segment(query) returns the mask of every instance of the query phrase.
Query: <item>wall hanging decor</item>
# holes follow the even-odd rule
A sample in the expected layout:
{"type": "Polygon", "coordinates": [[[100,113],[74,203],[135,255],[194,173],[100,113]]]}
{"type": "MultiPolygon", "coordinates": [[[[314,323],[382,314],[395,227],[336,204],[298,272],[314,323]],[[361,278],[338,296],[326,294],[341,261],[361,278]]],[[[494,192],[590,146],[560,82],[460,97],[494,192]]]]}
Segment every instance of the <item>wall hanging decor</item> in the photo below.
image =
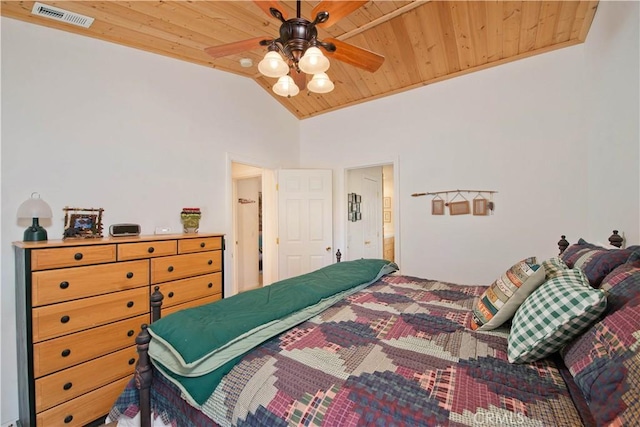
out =
{"type": "Polygon", "coordinates": [[[471,203],[461,193],[477,193],[473,200],[473,215],[480,216],[486,216],[494,213],[495,205],[493,199],[493,195],[498,191],[490,190],[477,190],[455,189],[457,190],[438,191],[432,192],[414,193],[410,195],[413,197],[430,196],[434,196],[431,202],[432,210],[432,215],[444,215],[445,208],[448,207],[450,215],[461,215],[471,213],[471,203]],[[449,198],[450,193],[454,194],[450,201],[449,198]],[[445,195],[446,200],[440,196],[445,195]],[[488,199],[485,195],[488,195],[488,199]]]}
{"type": "Polygon", "coordinates": [[[78,208],[66,207],[62,209],[65,213],[65,224],[64,228],[63,239],[94,238],[103,238],[102,216],[104,209],[100,208],[78,208]]]}
{"type": "Polygon", "coordinates": [[[348,193],[348,220],[354,222],[362,219],[361,212],[361,195],[357,195],[356,193],[348,193]]]}

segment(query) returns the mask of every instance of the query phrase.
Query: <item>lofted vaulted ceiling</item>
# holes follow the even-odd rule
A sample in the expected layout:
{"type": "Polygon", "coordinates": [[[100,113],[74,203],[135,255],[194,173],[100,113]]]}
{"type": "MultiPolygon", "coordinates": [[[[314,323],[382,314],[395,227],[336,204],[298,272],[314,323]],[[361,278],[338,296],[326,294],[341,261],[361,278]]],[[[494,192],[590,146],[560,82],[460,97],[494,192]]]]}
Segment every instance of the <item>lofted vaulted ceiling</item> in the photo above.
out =
{"type": "MultiPolygon", "coordinates": [[[[327,73],[335,84],[335,89],[326,95],[302,91],[296,97],[284,98],[274,94],[270,89],[277,79],[261,76],[256,67],[267,50],[257,43],[253,50],[216,59],[205,53],[204,48],[263,36],[277,37],[281,22],[268,15],[253,1],[42,1],[41,3],[95,18],[90,28],[84,28],[31,14],[34,1],[2,1],[1,15],[119,44],[251,78],[300,119],[306,118],[519,59],[584,42],[596,11],[598,1],[370,1],[329,27],[318,29],[320,39],[331,37],[385,56],[385,62],[376,72],[372,73],[333,59],[327,73]],[[246,68],[239,63],[242,58],[251,58],[253,65],[246,68]]],[[[296,1],[281,0],[277,6],[290,17],[296,16],[296,1]]],[[[318,1],[302,1],[301,16],[312,21],[311,11],[318,1]]]]}

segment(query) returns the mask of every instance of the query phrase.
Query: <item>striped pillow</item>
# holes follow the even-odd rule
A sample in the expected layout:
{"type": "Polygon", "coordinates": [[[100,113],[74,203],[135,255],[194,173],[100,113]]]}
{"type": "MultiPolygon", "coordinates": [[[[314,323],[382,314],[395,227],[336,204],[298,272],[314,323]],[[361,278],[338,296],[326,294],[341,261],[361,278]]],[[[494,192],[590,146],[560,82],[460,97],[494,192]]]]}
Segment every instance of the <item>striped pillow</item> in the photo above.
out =
{"type": "Polygon", "coordinates": [[[508,360],[513,363],[521,363],[535,361],[554,353],[592,324],[606,308],[606,295],[604,291],[590,287],[585,275],[580,269],[571,269],[560,273],[546,282],[531,294],[520,307],[514,316],[510,333],[508,339],[508,360]]]}
{"type": "Polygon", "coordinates": [[[545,281],[545,270],[536,264],[536,257],[531,257],[516,263],[497,279],[480,297],[474,306],[472,318],[470,324],[471,329],[488,330],[494,329],[511,319],[522,302],[539,286],[545,281]]]}

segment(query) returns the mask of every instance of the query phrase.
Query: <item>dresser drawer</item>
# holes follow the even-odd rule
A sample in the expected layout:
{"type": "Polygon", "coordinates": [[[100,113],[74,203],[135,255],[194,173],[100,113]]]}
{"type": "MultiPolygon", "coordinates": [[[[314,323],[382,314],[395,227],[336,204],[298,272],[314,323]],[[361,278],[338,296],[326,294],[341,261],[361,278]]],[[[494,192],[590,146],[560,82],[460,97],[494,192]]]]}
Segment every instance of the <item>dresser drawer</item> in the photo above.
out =
{"type": "Polygon", "coordinates": [[[76,266],[114,262],[116,259],[116,244],[108,245],[78,246],[33,250],[31,257],[31,266],[32,270],[40,270],[65,267],[76,266]]]}
{"type": "Polygon", "coordinates": [[[40,412],[58,404],[82,395],[97,388],[132,374],[138,357],[135,345],[77,366],[37,379],[35,383],[36,387],[36,412],[40,412]]]}
{"type": "Polygon", "coordinates": [[[168,240],[166,241],[157,241],[134,243],[126,243],[118,244],[117,251],[117,257],[119,261],[173,255],[177,254],[177,240],[168,240]]]}
{"type": "Polygon", "coordinates": [[[184,309],[198,306],[206,304],[217,301],[222,299],[222,293],[218,293],[207,297],[193,300],[180,304],[169,306],[162,309],[162,317],[165,317],[173,313],[184,309]]]}
{"type": "Polygon", "coordinates": [[[218,237],[210,237],[202,238],[184,239],[178,241],[178,253],[181,254],[189,253],[206,251],[211,250],[218,250],[222,249],[222,237],[220,236],[218,237]]]}
{"type": "Polygon", "coordinates": [[[77,398],[37,414],[37,423],[38,427],[83,426],[91,422],[108,414],[113,404],[131,379],[127,376],[103,387],[85,394],[77,398]]]}
{"type": "Polygon", "coordinates": [[[45,339],[54,338],[68,333],[75,332],[149,312],[149,290],[145,287],[62,303],[39,307],[32,310],[33,326],[33,341],[38,342],[45,339]]]}
{"type": "Polygon", "coordinates": [[[187,301],[217,294],[222,292],[222,272],[169,282],[160,285],[160,291],[164,295],[162,310],[166,307],[183,303],[187,301]]]}
{"type": "Polygon", "coordinates": [[[212,251],[208,252],[204,252],[151,259],[151,282],[154,284],[194,276],[221,271],[222,267],[222,251],[212,251]]]}
{"type": "Polygon", "coordinates": [[[32,273],[32,303],[34,307],[57,302],[70,300],[143,286],[149,284],[149,260],[138,261],[73,268],[40,271],[32,273]]]}
{"type": "Polygon", "coordinates": [[[134,345],[136,336],[140,330],[142,324],[149,324],[149,316],[145,314],[140,316],[72,334],[35,344],[33,353],[34,365],[34,376],[37,378],[98,357],[120,349],[134,345]]]}

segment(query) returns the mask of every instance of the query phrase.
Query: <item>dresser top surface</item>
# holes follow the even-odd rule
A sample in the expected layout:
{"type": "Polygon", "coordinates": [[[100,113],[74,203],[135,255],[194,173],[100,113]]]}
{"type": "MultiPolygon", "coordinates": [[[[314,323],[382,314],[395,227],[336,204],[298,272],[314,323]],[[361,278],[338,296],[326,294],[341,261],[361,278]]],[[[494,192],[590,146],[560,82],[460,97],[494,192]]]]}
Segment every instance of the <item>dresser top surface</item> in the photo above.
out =
{"type": "Polygon", "coordinates": [[[131,243],[151,241],[157,241],[183,239],[193,239],[200,238],[221,237],[225,235],[222,233],[185,233],[181,234],[149,235],[116,237],[92,238],[57,240],[52,240],[36,242],[17,241],[12,243],[16,247],[26,249],[39,249],[61,247],[95,245],[121,243],[131,243]]]}

